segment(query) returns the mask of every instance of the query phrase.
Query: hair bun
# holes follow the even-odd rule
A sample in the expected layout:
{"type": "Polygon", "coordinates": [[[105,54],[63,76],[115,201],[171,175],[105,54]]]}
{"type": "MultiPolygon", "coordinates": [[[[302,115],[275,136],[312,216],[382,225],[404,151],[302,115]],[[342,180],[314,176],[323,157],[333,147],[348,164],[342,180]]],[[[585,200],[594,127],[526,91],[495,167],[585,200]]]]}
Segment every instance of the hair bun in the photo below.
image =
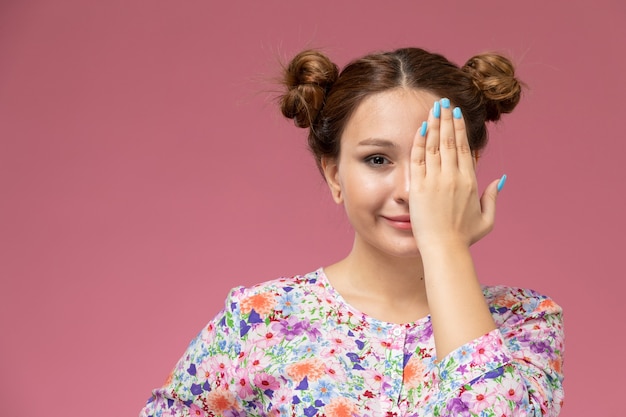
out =
{"type": "Polygon", "coordinates": [[[511,61],[507,58],[501,55],[494,53],[484,53],[475,56],[469,59],[463,68],[463,70],[470,74],[476,87],[481,91],[485,99],[485,103],[487,114],[486,121],[496,121],[500,119],[502,113],[511,113],[521,99],[522,84],[515,76],[514,67],[511,61]]]}
{"type": "Polygon", "coordinates": [[[294,57],[284,71],[283,84],[287,87],[287,91],[280,97],[281,112],[285,117],[293,119],[296,126],[303,128],[310,127],[323,105],[326,93],[338,77],[338,68],[326,55],[314,50],[305,50],[294,57]]]}

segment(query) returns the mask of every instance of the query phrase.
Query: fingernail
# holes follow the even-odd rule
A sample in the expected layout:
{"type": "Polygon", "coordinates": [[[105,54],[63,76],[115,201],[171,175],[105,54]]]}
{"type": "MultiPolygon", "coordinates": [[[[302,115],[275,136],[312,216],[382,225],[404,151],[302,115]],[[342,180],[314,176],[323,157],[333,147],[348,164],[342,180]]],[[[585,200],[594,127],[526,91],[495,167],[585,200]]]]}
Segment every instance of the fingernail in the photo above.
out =
{"type": "Polygon", "coordinates": [[[446,98],[442,98],[441,101],[441,106],[446,109],[450,107],[450,100],[446,98]]]}
{"type": "Polygon", "coordinates": [[[497,191],[500,192],[504,186],[507,178],[506,174],[504,174],[501,178],[497,185],[497,191]]]}
{"type": "Polygon", "coordinates": [[[461,109],[459,107],[455,107],[453,110],[453,117],[457,119],[461,119],[462,115],[461,109]]]}
{"type": "Polygon", "coordinates": [[[428,122],[424,121],[421,126],[419,134],[423,137],[426,135],[427,127],[427,123],[428,122]]]}
{"type": "Polygon", "coordinates": [[[434,104],[433,110],[433,114],[435,118],[439,118],[441,113],[441,106],[439,102],[437,100],[434,104]]]}

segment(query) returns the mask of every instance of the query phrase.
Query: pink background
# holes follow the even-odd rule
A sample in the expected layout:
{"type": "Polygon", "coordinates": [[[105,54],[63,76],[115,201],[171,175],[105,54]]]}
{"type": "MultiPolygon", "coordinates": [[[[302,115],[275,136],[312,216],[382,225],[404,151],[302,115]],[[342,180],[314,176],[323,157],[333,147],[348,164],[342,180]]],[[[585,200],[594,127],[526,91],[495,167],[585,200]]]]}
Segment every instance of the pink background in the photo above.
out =
{"type": "Polygon", "coordinates": [[[623,1],[426,2],[410,1],[309,2],[184,0],[0,1],[0,414],[4,416],[135,416],[154,387],[160,385],[193,336],[220,309],[229,287],[307,271],[337,260],[348,252],[353,237],[341,209],[334,205],[305,148],[304,133],[279,115],[273,93],[280,60],[308,46],[322,47],[339,64],[370,51],[416,44],[442,53],[458,63],[483,50],[501,50],[518,62],[519,74],[530,87],[516,112],[491,131],[491,144],[478,169],[482,185],[506,172],[510,178],[499,200],[496,230],[474,248],[482,281],[530,287],[550,295],[564,307],[567,333],[565,416],[622,415],[624,390],[624,228],[624,122],[626,11],[623,1]]]}

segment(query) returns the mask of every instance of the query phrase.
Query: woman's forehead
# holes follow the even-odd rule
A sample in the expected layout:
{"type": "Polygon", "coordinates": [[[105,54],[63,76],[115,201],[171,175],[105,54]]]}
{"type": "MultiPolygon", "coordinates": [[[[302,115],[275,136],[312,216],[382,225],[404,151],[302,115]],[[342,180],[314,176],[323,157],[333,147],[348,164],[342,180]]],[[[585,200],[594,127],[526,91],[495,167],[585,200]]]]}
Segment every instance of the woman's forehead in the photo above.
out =
{"type": "Polygon", "coordinates": [[[371,142],[375,140],[399,140],[407,137],[412,138],[423,121],[427,120],[429,112],[438,97],[431,93],[423,90],[398,88],[367,96],[359,105],[346,125],[342,137],[342,146],[344,141],[354,146],[363,141],[371,142]]]}

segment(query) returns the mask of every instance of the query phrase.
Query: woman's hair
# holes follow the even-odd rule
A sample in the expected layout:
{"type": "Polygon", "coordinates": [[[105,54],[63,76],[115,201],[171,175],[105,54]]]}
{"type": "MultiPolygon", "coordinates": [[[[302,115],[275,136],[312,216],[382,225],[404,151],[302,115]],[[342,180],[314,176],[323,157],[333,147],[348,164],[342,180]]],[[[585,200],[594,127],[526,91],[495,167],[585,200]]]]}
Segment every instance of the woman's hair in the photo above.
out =
{"type": "Polygon", "coordinates": [[[491,53],[480,54],[473,57],[461,68],[440,55],[417,48],[402,48],[394,51],[370,54],[351,62],[340,73],[337,66],[326,56],[317,50],[305,50],[294,57],[284,71],[283,82],[287,89],[280,99],[281,111],[285,117],[293,119],[298,127],[309,128],[308,144],[320,169],[322,157],[338,158],[340,147],[340,139],[347,122],[360,103],[370,95],[397,88],[410,88],[428,91],[438,96],[448,98],[463,111],[470,147],[476,152],[484,147],[487,141],[486,121],[499,121],[501,114],[511,112],[520,100],[522,83],[516,79],[511,61],[502,55],[491,53]]]}

